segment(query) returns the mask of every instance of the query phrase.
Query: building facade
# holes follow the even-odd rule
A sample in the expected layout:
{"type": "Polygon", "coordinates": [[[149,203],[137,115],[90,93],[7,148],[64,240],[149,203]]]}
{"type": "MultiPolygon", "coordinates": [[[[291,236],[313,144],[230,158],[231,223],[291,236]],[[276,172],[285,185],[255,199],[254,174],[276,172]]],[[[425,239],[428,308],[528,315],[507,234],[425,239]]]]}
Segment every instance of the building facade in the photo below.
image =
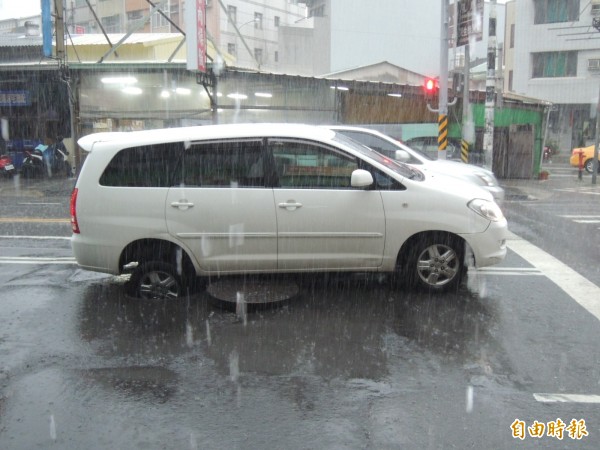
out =
{"type": "Polygon", "coordinates": [[[548,101],[554,105],[548,113],[548,140],[554,142],[564,154],[574,147],[593,143],[595,132],[595,120],[600,80],[600,32],[591,26],[594,18],[600,18],[600,0],[519,0],[507,3],[507,15],[505,37],[504,91],[511,92],[548,101]]]}
{"type": "MultiPolygon", "coordinates": [[[[237,66],[255,70],[282,71],[289,71],[284,62],[295,58],[283,56],[285,50],[280,43],[280,35],[288,28],[306,28],[306,6],[296,0],[272,0],[259,2],[248,0],[206,0],[206,20],[208,37],[219,50],[235,57],[237,66]]],[[[149,2],[145,0],[89,0],[89,6],[87,0],[75,0],[66,6],[65,14],[66,22],[70,32],[75,34],[104,32],[109,33],[168,33],[185,32],[185,15],[189,13],[187,8],[195,7],[195,0],[171,0],[160,2],[149,2]]]]}

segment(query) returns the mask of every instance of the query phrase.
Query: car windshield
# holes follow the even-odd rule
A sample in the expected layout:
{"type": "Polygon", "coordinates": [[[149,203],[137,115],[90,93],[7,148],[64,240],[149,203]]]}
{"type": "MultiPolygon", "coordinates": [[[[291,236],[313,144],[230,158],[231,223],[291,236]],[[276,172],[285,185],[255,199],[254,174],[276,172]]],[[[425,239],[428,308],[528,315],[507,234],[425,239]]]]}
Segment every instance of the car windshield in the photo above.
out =
{"type": "Polygon", "coordinates": [[[393,159],[376,151],[369,147],[341,133],[336,133],[335,140],[361,153],[365,157],[381,164],[401,176],[412,180],[423,181],[425,178],[422,172],[411,166],[393,159]]]}
{"type": "Polygon", "coordinates": [[[434,159],[421,150],[417,149],[409,144],[405,142],[400,142],[400,146],[408,147],[412,152],[416,153],[421,157],[429,161],[433,161],[434,159]]]}

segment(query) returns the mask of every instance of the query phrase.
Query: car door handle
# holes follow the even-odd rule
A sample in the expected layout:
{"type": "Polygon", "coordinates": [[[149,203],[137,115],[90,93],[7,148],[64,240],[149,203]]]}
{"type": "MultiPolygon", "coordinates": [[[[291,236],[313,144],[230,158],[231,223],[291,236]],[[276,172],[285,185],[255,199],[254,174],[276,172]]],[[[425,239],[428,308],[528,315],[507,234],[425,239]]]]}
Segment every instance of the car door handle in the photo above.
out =
{"type": "Polygon", "coordinates": [[[194,203],[188,201],[184,199],[181,200],[172,202],[171,205],[173,207],[178,208],[181,210],[186,210],[194,206],[194,203]]]}
{"type": "Polygon", "coordinates": [[[303,206],[301,203],[294,202],[292,201],[287,201],[289,202],[280,203],[279,202],[278,207],[292,211],[303,206]]]}

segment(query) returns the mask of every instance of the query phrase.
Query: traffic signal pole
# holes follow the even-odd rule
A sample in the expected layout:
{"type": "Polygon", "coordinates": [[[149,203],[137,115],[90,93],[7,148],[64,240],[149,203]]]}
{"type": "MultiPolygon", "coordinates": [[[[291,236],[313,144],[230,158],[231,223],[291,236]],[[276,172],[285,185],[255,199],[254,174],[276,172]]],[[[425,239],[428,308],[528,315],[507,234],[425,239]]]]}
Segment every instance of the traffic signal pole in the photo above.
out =
{"type": "Polygon", "coordinates": [[[466,163],[468,163],[470,159],[470,154],[475,138],[475,132],[472,112],[469,95],[470,93],[470,44],[466,43],[464,53],[463,84],[462,92],[463,98],[462,134],[461,149],[461,160],[466,163]]]}
{"type": "Polygon", "coordinates": [[[496,58],[496,49],[497,45],[496,38],[496,0],[490,0],[487,58],[487,69],[486,86],[485,109],[485,124],[483,140],[484,160],[484,166],[491,170],[493,163],[494,129],[495,102],[496,98],[496,76],[495,72],[496,58]]]}
{"type": "Polygon", "coordinates": [[[438,159],[446,159],[447,154],[448,122],[448,32],[448,16],[449,0],[442,0],[441,29],[440,69],[439,84],[438,128],[438,159]]]}

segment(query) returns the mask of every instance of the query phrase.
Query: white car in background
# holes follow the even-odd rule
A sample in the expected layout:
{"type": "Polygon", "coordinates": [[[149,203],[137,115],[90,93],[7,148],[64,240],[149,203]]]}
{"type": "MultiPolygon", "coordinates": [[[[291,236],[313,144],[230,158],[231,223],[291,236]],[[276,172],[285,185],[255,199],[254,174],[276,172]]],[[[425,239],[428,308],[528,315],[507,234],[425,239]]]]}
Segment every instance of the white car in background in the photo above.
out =
{"type": "Polygon", "coordinates": [[[422,153],[398,141],[391,137],[373,129],[339,125],[326,127],[351,138],[370,148],[391,158],[396,159],[416,167],[423,171],[441,173],[474,183],[490,192],[497,203],[501,205],[505,196],[504,190],[499,184],[494,174],[490,170],[477,166],[456,161],[442,160],[434,160],[422,153]]]}

